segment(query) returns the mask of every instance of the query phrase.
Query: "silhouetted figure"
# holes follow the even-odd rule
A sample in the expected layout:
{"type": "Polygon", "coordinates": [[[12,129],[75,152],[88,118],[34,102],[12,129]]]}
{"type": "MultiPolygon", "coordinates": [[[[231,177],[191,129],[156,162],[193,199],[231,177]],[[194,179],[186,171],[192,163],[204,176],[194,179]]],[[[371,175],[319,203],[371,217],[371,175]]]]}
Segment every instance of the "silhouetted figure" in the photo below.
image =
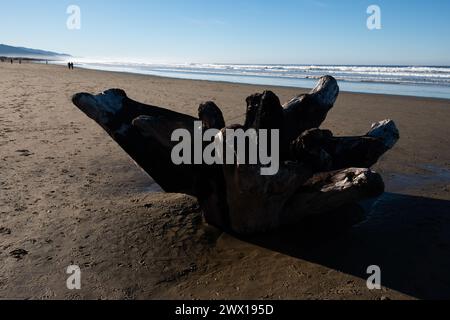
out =
{"type": "Polygon", "coordinates": [[[74,70],[74,63],[72,61],[71,65],[71,69],[74,70]]]}
{"type": "Polygon", "coordinates": [[[13,64],[13,59],[11,59],[11,64],[13,64]]]}
{"type": "Polygon", "coordinates": [[[71,63],[70,62],[67,64],[68,66],[69,71],[71,68],[71,63]]]}
{"type": "Polygon", "coordinates": [[[19,58],[19,64],[23,63],[22,62],[21,58],[20,60],[19,58]]]}

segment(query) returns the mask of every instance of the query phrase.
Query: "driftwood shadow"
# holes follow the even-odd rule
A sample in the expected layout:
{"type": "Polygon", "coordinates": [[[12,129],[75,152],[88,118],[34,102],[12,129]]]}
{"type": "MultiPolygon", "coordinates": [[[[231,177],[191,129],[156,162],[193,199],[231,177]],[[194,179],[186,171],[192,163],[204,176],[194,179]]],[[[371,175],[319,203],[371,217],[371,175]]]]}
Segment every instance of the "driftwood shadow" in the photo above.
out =
{"type": "Polygon", "coordinates": [[[306,227],[300,227],[269,235],[246,238],[245,241],[294,257],[322,265],[364,279],[368,278],[366,271],[369,266],[376,265],[380,267],[382,272],[382,285],[386,287],[419,299],[450,299],[450,201],[396,194],[386,193],[381,197],[369,205],[367,220],[342,232],[338,223],[330,223],[330,228],[324,229],[319,221],[310,222],[306,227]]]}

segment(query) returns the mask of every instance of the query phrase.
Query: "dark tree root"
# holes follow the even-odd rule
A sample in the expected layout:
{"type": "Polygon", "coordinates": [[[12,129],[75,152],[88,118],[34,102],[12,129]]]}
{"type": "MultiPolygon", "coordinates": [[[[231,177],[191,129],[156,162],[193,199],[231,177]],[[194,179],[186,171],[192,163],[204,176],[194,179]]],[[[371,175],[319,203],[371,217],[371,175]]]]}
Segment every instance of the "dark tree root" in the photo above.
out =
{"type": "Polygon", "coordinates": [[[207,222],[224,230],[241,234],[249,234],[272,231],[285,226],[298,224],[312,217],[324,217],[324,225],[331,212],[351,206],[364,199],[378,196],[384,192],[384,185],[381,176],[367,168],[373,166],[381,156],[395,145],[399,138],[399,133],[393,121],[387,120],[375,124],[366,135],[357,137],[334,137],[330,131],[318,129],[335,103],[339,93],[338,84],[332,76],[322,77],[317,86],[308,94],[300,95],[283,106],[276,95],[269,91],[247,97],[247,114],[244,126],[232,125],[227,128],[280,130],[281,142],[281,163],[279,172],[273,176],[261,176],[261,165],[174,165],[171,158],[171,152],[176,143],[170,140],[175,129],[186,129],[193,135],[195,121],[201,121],[204,129],[225,129],[224,117],[219,107],[213,101],[199,105],[199,119],[154,106],[145,105],[128,98],[123,90],[113,89],[96,96],[85,93],[76,94],[73,98],[73,103],[88,116],[95,121],[167,192],[190,194],[197,197],[207,222]]]}

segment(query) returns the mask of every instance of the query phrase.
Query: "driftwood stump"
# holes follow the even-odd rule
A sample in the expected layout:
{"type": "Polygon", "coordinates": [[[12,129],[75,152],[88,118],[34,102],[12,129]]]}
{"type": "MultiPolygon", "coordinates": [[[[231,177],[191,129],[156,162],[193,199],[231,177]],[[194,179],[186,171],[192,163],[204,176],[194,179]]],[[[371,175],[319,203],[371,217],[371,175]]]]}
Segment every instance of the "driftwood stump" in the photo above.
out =
{"type": "Polygon", "coordinates": [[[283,106],[273,92],[267,91],[261,94],[255,94],[247,98],[247,113],[244,125],[233,125],[226,128],[222,111],[213,101],[200,104],[198,119],[162,108],[142,104],[132,100],[121,89],[112,89],[96,96],[85,93],[76,94],[73,98],[74,104],[106,130],[115,141],[167,192],[184,193],[197,197],[207,222],[225,230],[243,234],[248,234],[271,231],[287,225],[297,224],[307,217],[324,215],[367,198],[375,197],[385,192],[382,177],[369,169],[381,156],[395,145],[399,138],[399,133],[394,121],[386,120],[374,124],[366,135],[355,137],[335,137],[330,131],[319,129],[336,102],[339,92],[338,84],[332,76],[324,76],[310,93],[298,96],[283,106]],[[193,134],[195,121],[202,121],[203,130],[214,129],[222,130],[222,138],[227,128],[279,130],[281,165],[277,174],[272,176],[261,176],[261,165],[174,165],[171,158],[171,151],[175,144],[170,138],[174,130],[182,128],[193,134]]]}

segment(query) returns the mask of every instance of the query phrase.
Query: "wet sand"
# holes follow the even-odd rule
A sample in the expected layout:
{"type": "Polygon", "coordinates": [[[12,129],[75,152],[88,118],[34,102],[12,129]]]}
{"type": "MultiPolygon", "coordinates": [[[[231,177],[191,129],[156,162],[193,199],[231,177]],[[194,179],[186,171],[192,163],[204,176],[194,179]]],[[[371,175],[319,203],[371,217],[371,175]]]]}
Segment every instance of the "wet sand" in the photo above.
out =
{"type": "Polygon", "coordinates": [[[31,64],[0,65],[0,299],[179,299],[411,299],[450,298],[450,140],[450,100],[378,95],[343,93],[323,126],[338,135],[365,134],[373,122],[388,118],[395,120],[401,132],[401,142],[373,168],[384,176],[387,187],[386,194],[368,206],[368,220],[351,229],[342,231],[327,227],[313,232],[299,228],[281,233],[245,239],[238,239],[203,225],[195,200],[182,195],[160,193],[158,188],[101,129],[71,104],[70,97],[80,91],[96,93],[109,88],[123,88],[132,99],[195,115],[199,102],[213,99],[223,110],[229,124],[243,121],[246,96],[270,88],[285,102],[305,89],[270,87],[172,79],[117,73],[83,70],[70,71],[63,67],[31,64]],[[82,290],[70,292],[66,287],[66,268],[73,264],[81,266],[82,290]],[[367,267],[371,265],[381,266],[383,290],[369,291],[366,285],[367,267]]]}

